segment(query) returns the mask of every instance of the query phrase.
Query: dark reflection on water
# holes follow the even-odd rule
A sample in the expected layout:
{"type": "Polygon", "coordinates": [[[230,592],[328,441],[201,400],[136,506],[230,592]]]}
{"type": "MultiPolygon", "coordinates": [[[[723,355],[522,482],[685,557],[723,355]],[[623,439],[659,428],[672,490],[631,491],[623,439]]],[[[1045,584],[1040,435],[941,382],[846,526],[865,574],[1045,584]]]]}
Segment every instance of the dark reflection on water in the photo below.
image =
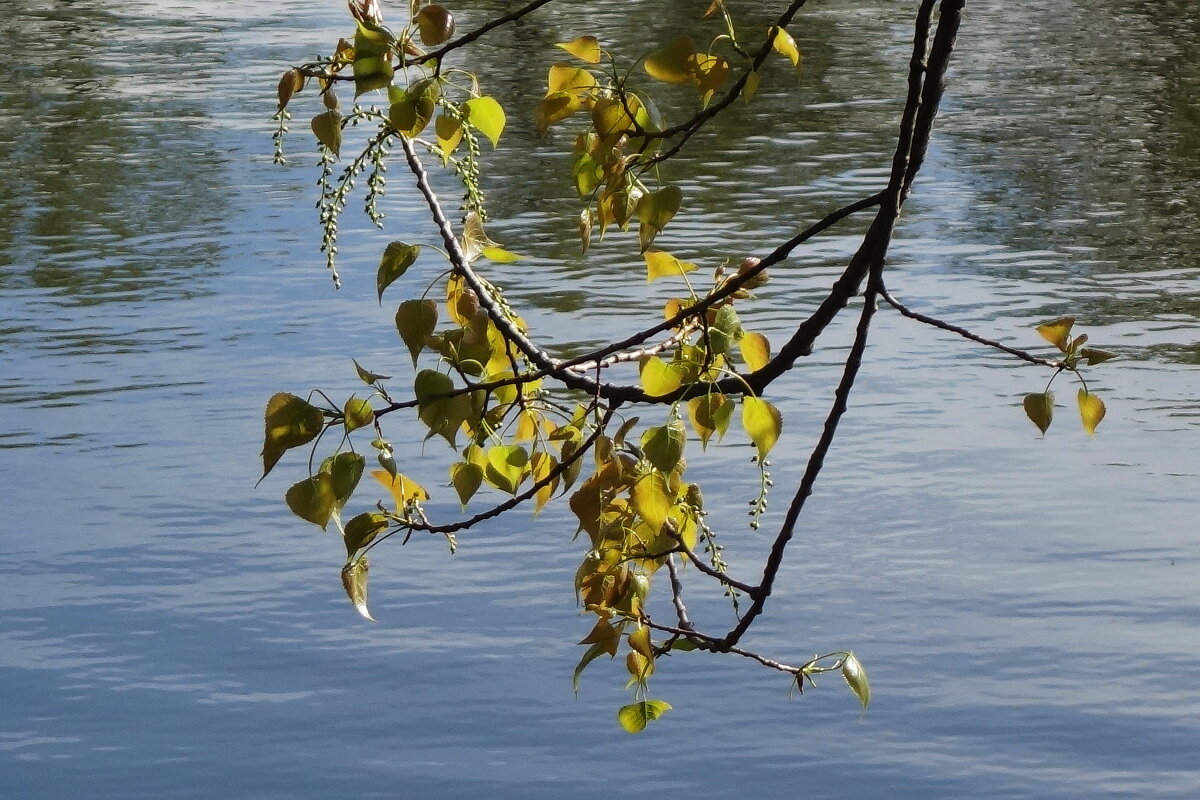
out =
{"type": "MultiPolygon", "coordinates": [[[[597,663],[575,699],[569,683],[583,631],[569,587],[578,555],[567,513],[514,518],[465,537],[455,558],[428,542],[381,550],[371,573],[376,627],[358,624],[339,592],[335,541],[288,519],[279,497],[303,465],[291,457],[255,492],[262,401],[277,389],[359,391],[349,359],[409,381],[390,308],[441,270],[424,257],[379,308],[373,297],[374,266],[386,237],[432,242],[397,166],[392,172],[385,234],[349,218],[343,238],[345,292],[334,294],[322,269],[311,213],[313,155],[300,109],[292,126],[292,170],[271,167],[268,118],[281,66],[344,34],[339,2],[283,10],[239,0],[15,3],[0,21],[0,41],[16,67],[0,98],[0,291],[0,481],[8,488],[0,555],[0,797],[27,798],[607,797],[612,796],[1114,797],[1189,798],[1200,796],[1197,508],[1197,217],[1200,213],[1200,34],[1190,2],[971,2],[937,138],[893,251],[892,287],[912,304],[1026,347],[1039,347],[1032,323],[1073,312],[1096,342],[1125,356],[1095,373],[1110,410],[1098,439],[1088,441],[1063,405],[1046,441],[1035,439],[1017,404],[1047,377],[883,313],[856,398],[755,645],[791,659],[852,645],[868,663],[877,698],[864,717],[834,679],[790,703],[781,681],[729,660],[678,657],[655,675],[655,690],[676,709],[641,739],[621,733],[611,716],[624,699],[620,665],[597,663]]],[[[664,177],[683,186],[689,206],[659,243],[705,268],[757,251],[884,182],[902,85],[909,4],[813,3],[796,25],[806,64],[800,76],[775,62],[754,105],[733,108],[728,127],[697,138],[664,177]]],[[[541,335],[571,352],[658,317],[627,301],[645,279],[625,233],[581,256],[572,239],[579,200],[564,180],[566,129],[538,144],[529,117],[548,65],[547,46],[587,31],[648,48],[677,24],[659,2],[573,5],[518,25],[480,56],[499,71],[486,84],[510,105],[505,145],[489,159],[494,236],[529,259],[493,272],[541,335]]],[[[774,457],[775,506],[802,469],[850,333],[839,324],[779,390],[787,427],[774,457]]],[[[862,229],[851,221],[794,255],[742,317],[775,341],[830,283],[862,229]]],[[[692,458],[735,563],[754,564],[765,540],[746,531],[740,509],[755,492],[745,444],[735,437],[692,458]]],[[[721,599],[697,591],[689,603],[698,618],[728,621],[721,599]]],[[[441,488],[447,464],[431,443],[420,480],[441,488]]],[[[487,0],[462,13],[462,27],[510,4],[487,0]]],[[[663,281],[648,288],[659,301],[681,291],[663,281]]]]}

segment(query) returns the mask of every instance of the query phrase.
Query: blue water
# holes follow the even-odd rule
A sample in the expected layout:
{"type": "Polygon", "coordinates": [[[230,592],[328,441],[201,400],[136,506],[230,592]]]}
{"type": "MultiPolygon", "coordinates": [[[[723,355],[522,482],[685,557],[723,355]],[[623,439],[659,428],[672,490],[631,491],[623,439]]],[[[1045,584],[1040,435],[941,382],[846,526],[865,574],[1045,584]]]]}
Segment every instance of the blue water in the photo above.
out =
{"type": "MultiPolygon", "coordinates": [[[[292,124],[292,167],[272,167],[270,125],[276,77],[288,63],[327,48],[346,27],[337,2],[284,9],[237,1],[14,3],[0,30],[14,76],[2,93],[0,220],[0,483],[8,489],[0,537],[0,798],[656,797],[1189,798],[1200,796],[1200,455],[1200,199],[1199,36],[1187,3],[1104,3],[970,4],[934,151],[892,248],[892,288],[910,304],[1022,347],[1040,348],[1033,324],[1071,312],[1096,343],[1123,356],[1093,371],[1110,413],[1093,440],[1072,420],[1071,387],[1059,384],[1059,418],[1044,440],[1021,414],[1020,395],[1043,388],[1044,372],[882,312],[861,381],[768,609],[749,644],[786,661],[853,647],[869,669],[875,699],[864,715],[835,675],[789,701],[786,680],[741,659],[680,653],[660,665],[651,687],[675,709],[637,738],[619,729],[614,712],[627,701],[621,664],[594,663],[575,697],[570,677],[589,626],[574,608],[575,524],[563,510],[507,517],[462,536],[456,556],[434,539],[373,551],[370,626],[353,613],[338,582],[342,543],[289,515],[281,495],[304,467],[293,453],[257,488],[263,405],[273,391],[357,390],[351,357],[403,384],[408,357],[374,294],[374,263],[386,240],[434,241],[395,167],[383,235],[350,218],[341,242],[344,288],[335,294],[316,250],[313,155],[301,113],[292,124]]],[[[683,186],[694,206],[660,240],[687,259],[746,254],[880,185],[895,123],[908,10],[848,1],[813,4],[797,33],[807,61],[796,95],[765,87],[735,128],[698,143],[683,186]],[[766,178],[774,182],[755,194],[734,189],[766,178]]],[[[494,272],[543,339],[579,348],[654,320],[624,298],[637,261],[616,245],[584,262],[571,244],[572,190],[555,177],[564,136],[523,157],[492,158],[493,235],[529,259],[494,272]]],[[[802,470],[852,330],[842,321],[778,390],[787,428],[774,457],[776,509],[802,470]]],[[[768,538],[747,530],[742,510],[757,484],[745,443],[733,435],[706,458],[690,456],[738,574],[752,580],[768,538]]],[[[862,229],[846,224],[792,259],[743,319],[779,343],[793,312],[829,285],[862,229]]],[[[446,453],[393,424],[389,431],[414,475],[431,487],[444,483],[446,453]]],[[[506,99],[537,88],[548,60],[531,54],[505,64],[495,83],[506,99]]],[[[623,16],[593,9],[600,30],[653,37],[656,6],[641,2],[623,16]]],[[[530,51],[577,34],[579,21],[561,12],[518,30],[530,51]]],[[[689,606],[701,624],[727,626],[728,607],[697,589],[689,606]]],[[[511,147],[533,143],[532,124],[512,113],[511,147]]],[[[440,267],[422,260],[404,280],[431,279],[440,267]]],[[[449,519],[457,503],[433,502],[430,514],[449,519]]]]}

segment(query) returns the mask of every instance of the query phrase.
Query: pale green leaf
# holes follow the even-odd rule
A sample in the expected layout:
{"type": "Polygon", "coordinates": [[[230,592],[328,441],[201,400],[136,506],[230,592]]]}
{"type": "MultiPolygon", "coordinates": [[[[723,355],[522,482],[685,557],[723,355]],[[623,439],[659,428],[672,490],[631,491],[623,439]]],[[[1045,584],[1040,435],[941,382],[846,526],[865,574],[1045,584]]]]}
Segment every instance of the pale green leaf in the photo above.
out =
{"type": "Polygon", "coordinates": [[[672,708],[667,702],[659,700],[643,700],[622,707],[618,712],[618,720],[622,727],[629,733],[638,733],[645,729],[649,722],[657,719],[672,708]]]}
{"type": "Polygon", "coordinates": [[[470,99],[466,102],[467,120],[487,137],[495,149],[506,125],[506,115],[500,103],[492,97],[484,96],[470,99]]]}
{"type": "Polygon", "coordinates": [[[635,511],[649,526],[652,532],[658,533],[666,522],[674,502],[663,475],[657,472],[649,472],[636,482],[631,491],[631,503],[635,511]]]}
{"type": "Polygon", "coordinates": [[[484,471],[484,477],[491,484],[502,491],[515,495],[523,478],[529,472],[529,456],[525,448],[519,445],[497,445],[487,449],[487,464],[484,471]]]}
{"type": "Polygon", "coordinates": [[[651,356],[640,363],[640,377],[643,390],[650,396],[664,396],[678,389],[683,383],[683,374],[679,367],[673,363],[667,362],[657,356],[651,356]]]}

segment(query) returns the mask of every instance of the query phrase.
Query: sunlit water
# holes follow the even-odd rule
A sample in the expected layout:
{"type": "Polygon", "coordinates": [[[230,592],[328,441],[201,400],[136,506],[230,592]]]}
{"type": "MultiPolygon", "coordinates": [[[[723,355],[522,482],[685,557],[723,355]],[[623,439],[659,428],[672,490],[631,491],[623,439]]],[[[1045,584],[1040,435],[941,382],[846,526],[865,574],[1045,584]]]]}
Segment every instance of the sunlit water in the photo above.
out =
{"type": "MultiPolygon", "coordinates": [[[[1039,348],[1032,324],[1071,312],[1096,343],[1123,355],[1093,372],[1110,412],[1094,441],[1072,420],[1071,386],[1059,386],[1060,418],[1043,441],[1019,410],[1020,395],[1044,386],[1044,372],[881,312],[862,380],[754,646],[788,660],[852,646],[868,665],[876,698],[864,716],[836,678],[788,701],[785,680],[738,659],[683,655],[661,665],[652,689],[676,708],[639,738],[621,732],[613,714],[626,699],[620,665],[594,664],[575,698],[570,678],[588,624],[576,615],[570,582],[580,551],[564,512],[507,518],[465,535],[454,558],[432,540],[378,549],[372,573],[373,626],[356,619],[337,582],[341,543],[288,515],[280,496],[304,467],[293,454],[256,490],[263,401],[275,390],[354,392],[352,357],[404,384],[407,358],[391,327],[391,309],[441,269],[424,258],[378,307],[372,266],[386,237],[432,243],[398,165],[391,173],[387,233],[372,235],[356,216],[341,239],[345,288],[335,295],[316,252],[311,144],[298,106],[288,169],[270,165],[274,81],[287,63],[327,48],[344,27],[340,3],[13,1],[0,26],[11,74],[0,95],[0,171],[0,478],[7,490],[0,554],[0,793],[2,798],[186,798],[754,796],[1187,798],[1200,796],[1200,564],[1197,552],[1200,398],[1200,30],[1189,2],[971,3],[933,149],[892,251],[890,286],[910,304],[1018,345],[1039,348]]],[[[883,182],[902,91],[909,4],[815,1],[796,26],[806,65],[798,80],[778,64],[754,104],[693,147],[670,176],[684,187],[689,207],[659,243],[708,267],[761,249],[883,182]]],[[[541,16],[481,56],[504,67],[489,85],[512,105],[506,145],[491,161],[492,234],[528,259],[493,272],[542,337],[571,351],[642,326],[658,312],[626,301],[640,263],[620,236],[583,259],[572,241],[575,201],[563,180],[565,133],[528,154],[531,102],[545,76],[547,46],[589,30],[649,47],[676,24],[651,2],[541,16]]],[[[782,505],[816,433],[851,327],[841,322],[779,388],[787,433],[775,452],[773,507],[782,505]]],[[[796,254],[742,317],[777,341],[839,270],[863,228],[855,220],[796,254]]],[[[748,449],[736,437],[692,460],[740,573],[750,577],[768,539],[745,529],[742,509],[755,490],[748,449]]],[[[440,485],[446,457],[433,442],[416,474],[440,485]]],[[[729,612],[698,594],[694,614],[720,629],[729,612]]]]}

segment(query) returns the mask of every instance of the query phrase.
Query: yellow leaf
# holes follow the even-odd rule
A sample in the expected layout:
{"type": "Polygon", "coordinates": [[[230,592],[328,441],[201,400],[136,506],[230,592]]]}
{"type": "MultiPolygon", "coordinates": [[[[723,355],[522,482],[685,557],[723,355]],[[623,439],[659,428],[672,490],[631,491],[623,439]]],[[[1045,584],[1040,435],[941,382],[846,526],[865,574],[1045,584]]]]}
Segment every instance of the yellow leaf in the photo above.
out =
{"type": "Polygon", "coordinates": [[[655,251],[651,250],[644,253],[643,255],[647,265],[647,284],[659,278],[680,275],[696,270],[697,266],[693,263],[679,260],[671,254],[664,251],[655,251]]]}
{"type": "Polygon", "coordinates": [[[742,402],[742,423],[745,431],[757,448],[760,459],[765,459],[782,432],[782,418],[777,408],[761,397],[745,396],[742,402]]]}
{"type": "Polygon", "coordinates": [[[1106,413],[1105,405],[1099,397],[1081,388],[1078,392],[1077,399],[1082,423],[1085,430],[1089,435],[1094,436],[1096,427],[1103,419],[1106,413]]]}
{"type": "Polygon", "coordinates": [[[666,522],[673,503],[673,498],[661,473],[651,472],[642,477],[634,486],[631,492],[631,501],[634,509],[646,522],[654,533],[658,533],[666,522]]]}
{"type": "Polygon", "coordinates": [[[798,68],[800,66],[801,56],[793,37],[785,30],[781,28],[773,28],[772,46],[775,51],[789,59],[793,66],[798,68]]]}
{"type": "Polygon", "coordinates": [[[597,86],[597,82],[594,76],[585,69],[564,64],[555,64],[550,67],[548,75],[548,89],[546,94],[547,98],[559,92],[568,92],[582,99],[589,91],[597,86]]]}
{"type": "Polygon", "coordinates": [[[421,502],[429,499],[430,495],[421,485],[401,474],[392,475],[384,470],[373,470],[371,475],[391,492],[396,504],[396,510],[399,514],[410,501],[421,502]]]}
{"type": "Polygon", "coordinates": [[[740,351],[747,366],[751,371],[758,371],[770,361],[770,344],[766,337],[759,333],[745,333],[739,342],[740,351]]]}
{"type": "Polygon", "coordinates": [[[579,59],[592,64],[598,64],[601,59],[601,50],[599,42],[595,36],[585,35],[577,38],[569,42],[559,43],[555,45],[579,59]]]}
{"type": "Polygon", "coordinates": [[[1064,352],[1068,349],[1070,331],[1076,319],[1072,316],[1066,316],[1038,325],[1036,329],[1041,336],[1064,352]]]}

